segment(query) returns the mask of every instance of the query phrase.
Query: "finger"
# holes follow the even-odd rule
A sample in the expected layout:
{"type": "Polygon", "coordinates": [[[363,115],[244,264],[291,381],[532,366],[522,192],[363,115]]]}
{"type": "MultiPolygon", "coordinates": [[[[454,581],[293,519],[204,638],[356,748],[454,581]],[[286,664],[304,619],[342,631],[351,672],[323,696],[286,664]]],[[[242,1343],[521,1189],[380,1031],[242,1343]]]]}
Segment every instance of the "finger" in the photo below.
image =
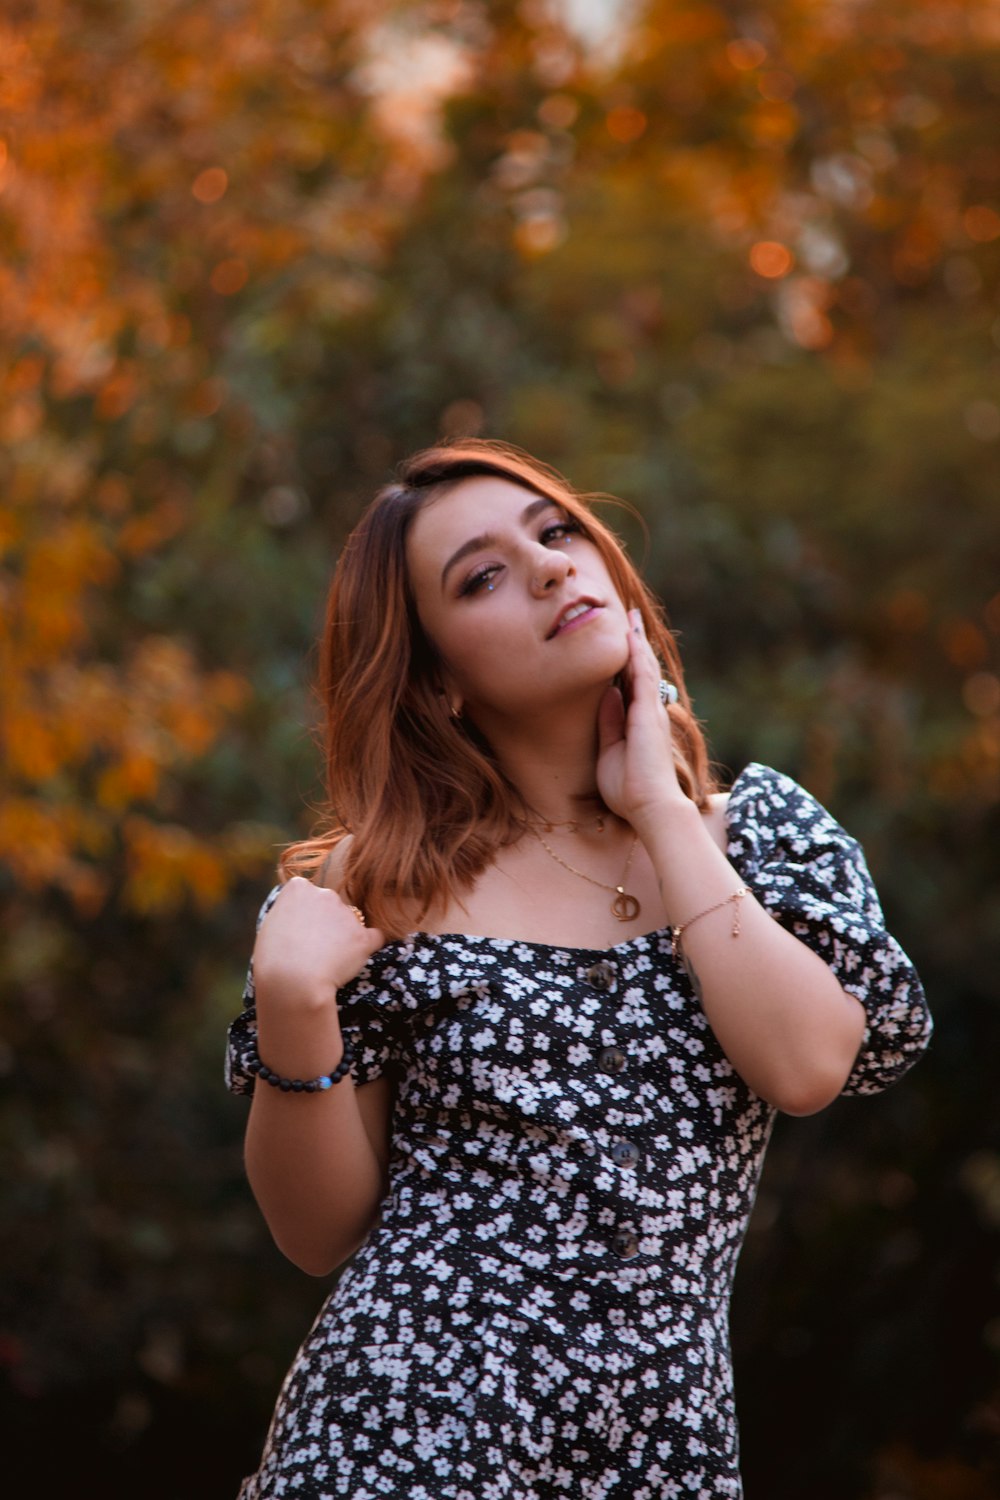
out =
{"type": "Polygon", "coordinates": [[[649,643],[641,613],[637,608],[629,612],[629,616],[632,627],[630,637],[636,650],[640,656],[655,662],[655,656],[649,643]]]}
{"type": "Polygon", "coordinates": [[[642,701],[659,702],[658,685],[661,673],[659,663],[645,635],[641,615],[637,609],[629,613],[634,626],[629,633],[629,673],[633,702],[639,697],[642,701]]]}
{"type": "Polygon", "coordinates": [[[366,931],[370,945],[370,952],[373,953],[385,946],[387,940],[383,931],[379,928],[368,926],[366,931]]]}
{"type": "Polygon", "coordinates": [[[645,684],[648,683],[652,696],[669,716],[669,708],[679,700],[676,687],[664,681],[664,668],[648,640],[640,611],[630,611],[630,618],[634,618],[634,624],[629,633],[630,651],[630,681],[637,681],[640,685],[640,693],[646,698],[645,684]],[[666,686],[672,696],[664,697],[662,689],[666,686]]]}
{"type": "Polygon", "coordinates": [[[344,911],[350,914],[351,918],[363,932],[362,946],[369,952],[374,952],[385,944],[386,939],[382,930],[369,924],[362,909],[356,905],[350,903],[341,895],[339,899],[344,911]]]}

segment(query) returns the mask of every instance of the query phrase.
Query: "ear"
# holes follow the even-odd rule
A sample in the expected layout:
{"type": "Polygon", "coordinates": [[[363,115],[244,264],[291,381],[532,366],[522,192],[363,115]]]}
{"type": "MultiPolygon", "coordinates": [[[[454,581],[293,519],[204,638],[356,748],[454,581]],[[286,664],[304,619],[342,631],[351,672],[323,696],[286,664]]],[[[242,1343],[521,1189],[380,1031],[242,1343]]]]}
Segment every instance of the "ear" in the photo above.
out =
{"type": "Polygon", "coordinates": [[[439,694],[450,717],[456,719],[461,718],[464,705],[464,698],[448,672],[442,672],[439,681],[439,694]]]}

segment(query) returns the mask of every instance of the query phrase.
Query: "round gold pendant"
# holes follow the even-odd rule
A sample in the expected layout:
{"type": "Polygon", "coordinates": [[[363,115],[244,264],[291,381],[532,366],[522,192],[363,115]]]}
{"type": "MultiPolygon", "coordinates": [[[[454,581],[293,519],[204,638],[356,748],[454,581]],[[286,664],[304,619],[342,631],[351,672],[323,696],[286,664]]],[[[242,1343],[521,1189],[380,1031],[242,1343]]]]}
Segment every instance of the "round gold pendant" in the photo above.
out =
{"type": "Polygon", "coordinates": [[[640,904],[638,900],[624,891],[622,886],[616,888],[617,893],[611,905],[612,912],[620,922],[625,922],[633,920],[640,914],[640,904]]]}

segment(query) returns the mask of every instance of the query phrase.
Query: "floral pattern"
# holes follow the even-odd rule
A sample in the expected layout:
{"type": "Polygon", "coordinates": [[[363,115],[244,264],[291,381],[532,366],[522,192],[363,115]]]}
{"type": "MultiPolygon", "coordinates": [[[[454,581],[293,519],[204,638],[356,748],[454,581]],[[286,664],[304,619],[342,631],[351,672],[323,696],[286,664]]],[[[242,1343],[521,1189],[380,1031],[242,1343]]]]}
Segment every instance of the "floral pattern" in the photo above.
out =
{"type": "MultiPolygon", "coordinates": [[[[728,1299],[774,1113],[735,1073],[711,1031],[665,929],[604,950],[565,949],[507,939],[417,933],[380,949],[340,996],[342,1021],[356,1048],[356,1083],[390,1072],[397,1082],[389,1192],[379,1223],[338,1281],[285,1379],[258,1472],[243,1483],[239,1500],[405,1497],[416,1500],[737,1500],[741,1493],[728,1335],[728,1299]]],[[[729,857],[742,879],[778,920],[818,953],[867,1011],[866,1037],[845,1092],[873,1094],[906,1072],[927,1044],[931,1025],[920,983],[906,955],[889,935],[859,847],[812,797],[785,776],[753,764],[736,779],[728,805],[729,857]]],[[[238,1016],[230,1031],[226,1080],[236,1093],[253,1091],[245,1060],[252,1020],[238,1016]]],[[[252,972],[243,1000],[253,1004],[252,972]]]]}

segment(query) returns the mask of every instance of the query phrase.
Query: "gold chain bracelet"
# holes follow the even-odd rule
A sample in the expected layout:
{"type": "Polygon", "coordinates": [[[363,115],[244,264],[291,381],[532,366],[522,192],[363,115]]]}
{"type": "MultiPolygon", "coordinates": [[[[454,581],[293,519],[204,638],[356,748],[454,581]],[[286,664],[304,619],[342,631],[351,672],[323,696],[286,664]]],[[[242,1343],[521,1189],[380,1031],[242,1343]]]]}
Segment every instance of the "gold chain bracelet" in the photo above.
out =
{"type": "Polygon", "coordinates": [[[684,932],[691,926],[702,918],[732,903],[735,905],[734,918],[730,936],[738,937],[741,929],[740,918],[740,904],[743,898],[750,893],[748,886],[743,885],[722,900],[698,913],[683,924],[671,926],[672,950],[675,958],[681,956],[681,939],[684,932]]]}

